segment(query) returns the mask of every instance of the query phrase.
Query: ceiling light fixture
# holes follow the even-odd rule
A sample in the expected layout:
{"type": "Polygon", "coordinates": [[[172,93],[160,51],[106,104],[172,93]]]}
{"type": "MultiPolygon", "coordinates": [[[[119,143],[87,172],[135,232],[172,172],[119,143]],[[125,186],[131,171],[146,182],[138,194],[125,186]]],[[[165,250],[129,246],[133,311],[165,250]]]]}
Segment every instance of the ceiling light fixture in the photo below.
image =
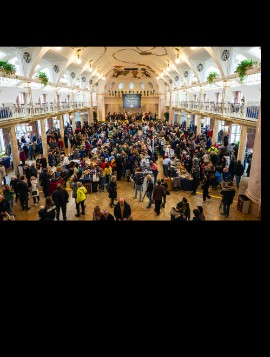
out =
{"type": "Polygon", "coordinates": [[[197,49],[197,47],[190,47],[192,50],[197,49]]]}
{"type": "Polygon", "coordinates": [[[178,52],[177,57],[175,60],[175,63],[178,64],[180,63],[180,57],[179,50],[180,49],[176,48],[177,52],[178,52]]]}
{"type": "Polygon", "coordinates": [[[94,60],[92,60],[90,61],[89,72],[92,72],[93,70],[91,62],[94,60]]]}
{"type": "Polygon", "coordinates": [[[167,62],[168,60],[168,65],[166,69],[167,72],[171,71],[170,70],[170,64],[168,59],[167,62]]]}
{"type": "Polygon", "coordinates": [[[77,55],[76,62],[77,64],[81,64],[80,53],[81,49],[78,49],[77,51],[77,55]]]}
{"type": "Polygon", "coordinates": [[[57,51],[61,51],[62,49],[62,47],[54,47],[57,51]]]}

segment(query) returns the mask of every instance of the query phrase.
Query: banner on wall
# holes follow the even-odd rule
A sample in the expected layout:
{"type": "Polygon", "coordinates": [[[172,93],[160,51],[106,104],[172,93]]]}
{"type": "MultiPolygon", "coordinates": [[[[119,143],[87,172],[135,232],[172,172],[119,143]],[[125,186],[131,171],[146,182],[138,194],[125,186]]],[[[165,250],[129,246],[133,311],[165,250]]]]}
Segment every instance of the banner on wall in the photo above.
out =
{"type": "Polygon", "coordinates": [[[141,108],[141,94],[122,94],[123,100],[123,108],[141,108]]]}

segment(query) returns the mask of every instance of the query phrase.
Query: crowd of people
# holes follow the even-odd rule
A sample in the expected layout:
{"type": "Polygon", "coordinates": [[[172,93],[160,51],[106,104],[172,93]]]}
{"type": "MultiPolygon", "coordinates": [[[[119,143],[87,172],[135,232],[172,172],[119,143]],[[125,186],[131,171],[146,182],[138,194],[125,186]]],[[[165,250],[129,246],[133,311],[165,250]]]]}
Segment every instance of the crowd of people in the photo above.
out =
{"type": "MultiPolygon", "coordinates": [[[[143,188],[148,200],[146,208],[151,208],[153,203],[156,216],[160,215],[161,209],[165,207],[166,197],[169,193],[167,179],[175,177],[177,173],[174,169],[175,163],[180,163],[186,170],[193,180],[193,187],[192,194],[196,195],[196,191],[200,184],[203,191],[203,203],[210,198],[209,187],[221,188],[221,194],[223,198],[224,216],[229,216],[229,208],[235,193],[232,183],[235,175],[237,189],[244,171],[244,167],[240,161],[236,161],[234,149],[226,145],[222,145],[212,142],[212,131],[196,135],[196,128],[193,124],[189,129],[184,125],[163,123],[152,121],[134,122],[117,120],[113,113],[113,120],[106,122],[101,122],[78,124],[74,132],[70,124],[65,127],[63,141],[58,130],[47,131],[48,158],[41,155],[30,165],[25,165],[24,175],[12,177],[10,187],[20,204],[23,210],[29,210],[28,202],[30,193],[33,198],[33,205],[39,205],[39,186],[42,186],[46,202],[39,210],[39,216],[41,220],[60,219],[60,210],[65,221],[66,219],[66,206],[69,201],[69,196],[66,190],[67,181],[72,191],[72,196],[75,200],[76,206],[76,218],[85,215],[85,203],[88,193],[87,184],[91,182],[92,192],[108,192],[108,205],[114,210],[112,215],[107,208],[96,207],[93,214],[93,220],[132,220],[131,205],[122,197],[114,204],[118,197],[117,190],[118,181],[124,180],[134,186],[134,199],[138,199],[143,202],[143,188]],[[51,180],[60,178],[61,182],[54,193],[50,196],[49,189],[51,180]],[[163,179],[158,178],[159,172],[157,162],[159,157],[162,157],[163,179]]],[[[190,208],[187,200],[184,196],[170,211],[172,220],[190,220],[190,208]]],[[[193,220],[205,220],[202,205],[193,209],[193,220]]],[[[5,191],[10,189],[5,187],[3,198],[9,202],[9,212],[12,213],[12,197],[5,191]]],[[[24,164],[28,155],[20,161],[24,164]]]]}

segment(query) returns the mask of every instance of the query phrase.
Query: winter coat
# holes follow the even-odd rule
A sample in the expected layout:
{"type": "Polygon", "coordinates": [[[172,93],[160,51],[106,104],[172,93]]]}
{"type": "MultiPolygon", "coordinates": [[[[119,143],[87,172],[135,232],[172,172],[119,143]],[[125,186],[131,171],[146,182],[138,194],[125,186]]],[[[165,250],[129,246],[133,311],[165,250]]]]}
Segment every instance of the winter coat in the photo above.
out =
{"type": "Polygon", "coordinates": [[[235,189],[233,187],[229,187],[227,188],[223,188],[220,193],[223,196],[222,201],[223,203],[228,204],[232,204],[234,195],[235,195],[235,189]]]}
{"type": "Polygon", "coordinates": [[[86,197],[87,191],[87,189],[83,186],[77,188],[77,192],[76,203],[79,203],[86,200],[87,196],[86,197]]]}
{"type": "Polygon", "coordinates": [[[162,201],[162,197],[165,197],[166,195],[166,193],[164,187],[161,185],[157,185],[159,184],[155,185],[153,193],[153,200],[162,201]]]}
{"type": "Polygon", "coordinates": [[[109,187],[109,198],[113,198],[113,199],[117,198],[117,186],[116,182],[110,182],[109,187]]]}
{"type": "Polygon", "coordinates": [[[61,188],[56,188],[58,189],[54,191],[52,195],[52,199],[56,206],[65,206],[67,204],[69,197],[68,193],[65,189],[61,188]]]}

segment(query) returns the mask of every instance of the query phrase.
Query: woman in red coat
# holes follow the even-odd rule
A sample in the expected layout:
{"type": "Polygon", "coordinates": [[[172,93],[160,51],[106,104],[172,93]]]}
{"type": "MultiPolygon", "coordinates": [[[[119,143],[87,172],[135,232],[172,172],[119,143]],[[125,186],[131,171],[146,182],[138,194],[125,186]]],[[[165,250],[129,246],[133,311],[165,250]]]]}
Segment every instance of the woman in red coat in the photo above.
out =
{"type": "Polygon", "coordinates": [[[22,149],[20,149],[19,158],[20,156],[20,161],[21,161],[24,166],[25,164],[26,158],[25,151],[22,149]]]}

